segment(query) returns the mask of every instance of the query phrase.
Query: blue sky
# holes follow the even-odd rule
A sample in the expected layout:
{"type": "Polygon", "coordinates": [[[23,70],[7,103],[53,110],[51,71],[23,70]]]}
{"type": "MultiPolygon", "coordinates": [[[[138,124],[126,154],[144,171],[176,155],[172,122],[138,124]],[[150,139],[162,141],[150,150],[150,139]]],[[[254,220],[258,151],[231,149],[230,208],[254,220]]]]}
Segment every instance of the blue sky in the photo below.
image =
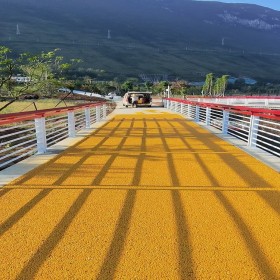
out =
{"type": "MultiPolygon", "coordinates": [[[[232,3],[245,3],[261,5],[262,6],[267,7],[280,11],[280,0],[215,0],[219,2],[232,3]]],[[[200,0],[203,1],[216,1],[214,0],[200,0]]]]}

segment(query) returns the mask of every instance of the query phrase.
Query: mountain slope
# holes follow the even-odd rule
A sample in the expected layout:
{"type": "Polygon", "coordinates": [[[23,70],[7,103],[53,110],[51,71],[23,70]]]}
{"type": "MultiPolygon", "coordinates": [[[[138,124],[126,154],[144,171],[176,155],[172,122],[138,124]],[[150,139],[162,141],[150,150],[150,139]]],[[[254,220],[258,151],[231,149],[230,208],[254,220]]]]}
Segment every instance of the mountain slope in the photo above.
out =
{"type": "Polygon", "coordinates": [[[26,51],[38,51],[45,49],[61,48],[62,55],[69,57],[79,57],[85,61],[83,67],[88,68],[103,69],[111,76],[122,75],[155,74],[159,73],[194,80],[208,72],[225,73],[236,75],[247,75],[257,78],[265,78],[278,79],[280,64],[280,12],[254,5],[240,4],[229,4],[214,2],[200,2],[185,0],[66,0],[35,1],[31,0],[0,0],[1,5],[0,16],[0,44],[9,46],[19,52],[26,51]],[[16,35],[16,28],[18,24],[20,35],[16,35]]]}

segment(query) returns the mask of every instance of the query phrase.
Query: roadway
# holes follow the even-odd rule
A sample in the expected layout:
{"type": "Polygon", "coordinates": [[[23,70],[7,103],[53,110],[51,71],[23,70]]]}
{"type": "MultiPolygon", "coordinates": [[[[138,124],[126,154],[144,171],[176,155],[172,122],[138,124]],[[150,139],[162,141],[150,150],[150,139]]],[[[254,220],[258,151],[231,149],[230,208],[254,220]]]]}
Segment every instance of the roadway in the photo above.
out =
{"type": "Polygon", "coordinates": [[[119,108],[109,120],[91,134],[42,165],[18,178],[0,190],[0,258],[1,279],[271,279],[280,279],[280,256],[279,252],[280,232],[280,177],[279,173],[246,153],[193,122],[162,108],[133,109],[119,108]]]}

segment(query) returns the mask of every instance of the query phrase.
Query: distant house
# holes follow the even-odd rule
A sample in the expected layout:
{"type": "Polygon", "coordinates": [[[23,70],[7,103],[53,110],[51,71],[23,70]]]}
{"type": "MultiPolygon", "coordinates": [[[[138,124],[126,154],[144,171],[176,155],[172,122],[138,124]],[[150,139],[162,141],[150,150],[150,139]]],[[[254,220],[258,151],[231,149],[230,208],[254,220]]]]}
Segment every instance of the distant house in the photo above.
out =
{"type": "Polygon", "coordinates": [[[27,83],[31,81],[31,78],[29,77],[18,76],[15,76],[11,77],[11,80],[16,82],[19,83],[27,83]]]}
{"type": "Polygon", "coordinates": [[[239,77],[241,78],[230,77],[228,80],[229,83],[233,84],[238,80],[243,80],[246,85],[254,85],[258,82],[257,81],[251,78],[247,77],[239,77]]]}
{"type": "Polygon", "coordinates": [[[192,86],[198,87],[203,86],[205,82],[203,81],[199,82],[190,82],[189,85],[192,86]]]}

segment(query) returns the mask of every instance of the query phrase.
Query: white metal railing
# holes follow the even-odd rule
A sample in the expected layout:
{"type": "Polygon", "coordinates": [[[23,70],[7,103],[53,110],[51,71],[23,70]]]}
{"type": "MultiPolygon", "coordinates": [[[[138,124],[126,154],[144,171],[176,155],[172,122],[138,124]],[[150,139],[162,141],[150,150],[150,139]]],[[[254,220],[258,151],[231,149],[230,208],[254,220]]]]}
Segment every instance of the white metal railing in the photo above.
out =
{"type": "Polygon", "coordinates": [[[15,159],[19,160],[23,158],[36,152],[36,134],[34,122],[29,120],[28,121],[17,123],[14,127],[10,126],[6,126],[0,129],[0,168],[5,165],[10,165],[13,161],[15,159]]]}
{"type": "Polygon", "coordinates": [[[5,168],[35,153],[42,154],[47,152],[47,148],[68,137],[74,137],[79,130],[89,127],[94,123],[106,118],[106,116],[114,110],[115,104],[111,102],[99,102],[65,108],[52,109],[12,114],[0,115],[0,170],[5,168]]]}
{"type": "Polygon", "coordinates": [[[46,137],[47,145],[50,146],[68,137],[68,121],[67,116],[68,115],[65,114],[61,115],[47,117],[45,118],[46,126],[46,137]]]}
{"type": "Polygon", "coordinates": [[[276,109],[280,109],[280,96],[273,96],[275,97],[267,96],[261,96],[257,97],[251,96],[231,96],[227,97],[190,97],[186,100],[196,102],[208,103],[221,104],[227,105],[242,106],[246,106],[256,108],[265,108],[276,109]]]}
{"type": "Polygon", "coordinates": [[[197,102],[172,98],[169,98],[164,101],[165,107],[177,113],[179,113],[198,122],[204,123],[208,126],[214,127],[219,130],[224,134],[228,134],[247,142],[248,146],[253,147],[257,147],[277,156],[280,157],[280,110],[261,109],[245,107],[224,105],[220,104],[197,102]]]}

